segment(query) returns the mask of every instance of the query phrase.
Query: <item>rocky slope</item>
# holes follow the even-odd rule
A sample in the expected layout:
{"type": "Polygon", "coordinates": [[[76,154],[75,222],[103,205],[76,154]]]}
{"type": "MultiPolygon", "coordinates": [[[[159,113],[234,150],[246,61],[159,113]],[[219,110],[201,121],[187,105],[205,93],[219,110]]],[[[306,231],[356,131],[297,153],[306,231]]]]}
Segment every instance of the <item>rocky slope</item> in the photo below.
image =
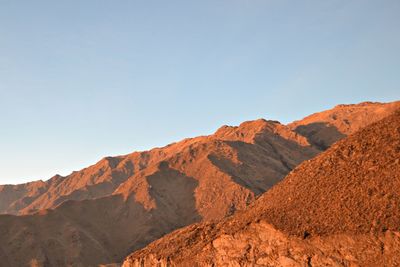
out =
{"type": "Polygon", "coordinates": [[[123,267],[138,266],[210,266],[398,266],[400,262],[400,186],[400,110],[394,114],[361,130],[336,144],[317,157],[302,164],[290,173],[285,179],[263,195],[246,210],[217,222],[206,222],[192,225],[172,233],[129,256],[124,263],[123,267]]]}

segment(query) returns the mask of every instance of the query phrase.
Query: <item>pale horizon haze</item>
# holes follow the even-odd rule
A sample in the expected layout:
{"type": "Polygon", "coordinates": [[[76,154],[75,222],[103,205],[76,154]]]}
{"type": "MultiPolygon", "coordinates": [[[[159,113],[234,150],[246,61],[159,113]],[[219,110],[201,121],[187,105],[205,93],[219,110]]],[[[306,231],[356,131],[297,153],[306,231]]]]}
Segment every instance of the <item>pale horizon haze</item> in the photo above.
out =
{"type": "Polygon", "coordinates": [[[223,125],[237,125],[244,121],[262,118],[288,123],[316,112],[331,108],[336,105],[369,101],[388,102],[400,100],[400,1],[263,1],[259,0],[183,1],[108,1],[102,0],[72,1],[20,1],[2,0],[0,4],[0,184],[12,184],[41,179],[46,180],[56,174],[66,175],[95,163],[105,156],[119,155],[166,145],[184,138],[210,134],[223,125]]]}

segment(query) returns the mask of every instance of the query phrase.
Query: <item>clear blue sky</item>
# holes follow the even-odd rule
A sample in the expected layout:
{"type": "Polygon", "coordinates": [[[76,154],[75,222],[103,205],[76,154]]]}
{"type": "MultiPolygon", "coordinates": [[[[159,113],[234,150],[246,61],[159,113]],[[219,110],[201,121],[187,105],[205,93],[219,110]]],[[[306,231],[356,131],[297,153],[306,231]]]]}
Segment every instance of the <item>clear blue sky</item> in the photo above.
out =
{"type": "Polygon", "coordinates": [[[211,133],[223,124],[235,125],[243,121],[262,117],[288,122],[341,103],[353,103],[366,100],[381,101],[392,101],[400,98],[400,1],[347,1],[294,1],[244,0],[160,1],[60,0],[36,1],[0,0],[0,183],[15,183],[37,179],[47,179],[57,173],[64,175],[94,163],[104,156],[123,154],[162,145],[188,137],[211,133]]]}

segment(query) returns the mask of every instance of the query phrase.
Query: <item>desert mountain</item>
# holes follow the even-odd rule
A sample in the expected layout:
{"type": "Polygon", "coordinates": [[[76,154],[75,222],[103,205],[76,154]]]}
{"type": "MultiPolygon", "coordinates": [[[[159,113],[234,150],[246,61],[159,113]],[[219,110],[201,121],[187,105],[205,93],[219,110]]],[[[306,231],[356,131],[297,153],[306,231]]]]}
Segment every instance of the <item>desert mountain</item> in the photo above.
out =
{"type": "Polygon", "coordinates": [[[106,158],[95,165],[67,177],[53,178],[50,185],[42,184],[44,193],[31,202],[22,211],[40,210],[34,214],[22,216],[0,215],[0,253],[6,266],[26,266],[33,263],[39,266],[94,266],[101,263],[121,261],[130,251],[140,248],[157,238],[180,227],[202,220],[213,220],[220,219],[238,210],[243,209],[259,195],[281,179],[293,168],[303,161],[316,155],[319,151],[310,145],[304,137],[275,121],[258,120],[243,123],[237,127],[223,126],[213,135],[189,139],[164,147],[114,158],[106,158]],[[45,209],[57,207],[51,210],[45,209]]]}
{"type": "MultiPolygon", "coordinates": [[[[144,173],[149,173],[159,165],[170,165],[190,176],[200,176],[199,171],[203,170],[213,176],[220,174],[231,176],[229,179],[258,195],[263,192],[286,174],[295,166],[304,160],[316,155],[318,151],[309,144],[305,138],[292,131],[288,127],[272,121],[259,120],[244,123],[237,127],[223,126],[213,135],[187,139],[162,148],[158,148],[143,152],[137,152],[124,156],[104,158],[96,164],[66,177],[56,176],[45,182],[37,182],[14,186],[4,186],[0,196],[8,200],[2,204],[4,213],[17,214],[28,214],[42,209],[53,208],[68,200],[76,200],[93,199],[107,196],[117,193],[130,194],[130,184],[144,173]]],[[[207,185],[200,184],[200,188],[207,185]]]]}
{"type": "Polygon", "coordinates": [[[345,139],[336,143],[327,151],[295,168],[286,178],[264,194],[246,210],[217,222],[207,222],[195,224],[172,233],[129,256],[123,265],[124,267],[139,266],[204,266],[398,266],[400,262],[400,169],[400,110],[392,115],[359,131],[345,139]]]}
{"type": "MultiPolygon", "coordinates": [[[[269,121],[270,126],[267,127],[265,121],[248,122],[238,127],[223,126],[213,135],[188,139],[162,148],[158,148],[143,152],[135,152],[129,155],[114,157],[106,157],[94,165],[64,177],[57,175],[46,181],[40,181],[17,185],[6,185],[0,186],[0,214],[30,214],[42,209],[53,208],[68,200],[78,200],[93,199],[111,195],[126,181],[137,173],[170,158],[180,156],[200,143],[207,144],[211,142],[223,141],[233,149],[235,144],[252,144],[257,134],[262,134],[262,128],[269,128],[270,134],[278,136],[270,139],[268,149],[278,151],[270,153],[269,160],[263,168],[261,173],[253,174],[262,177],[269,176],[269,181],[266,186],[263,181],[251,181],[251,190],[258,194],[280,179],[291,169],[303,160],[313,155],[320,150],[324,150],[334,142],[363,127],[388,115],[400,106],[400,101],[386,104],[366,102],[353,105],[339,105],[332,109],[315,114],[285,126],[275,122],[269,121]],[[301,148],[308,146],[314,146],[304,154],[303,148],[296,152],[294,146],[290,142],[299,144],[301,148]],[[290,144],[288,148],[281,147],[290,144]],[[288,140],[283,143],[282,140],[288,140]]],[[[247,182],[246,165],[237,177],[247,182]]],[[[216,165],[223,163],[215,158],[211,158],[216,165]]],[[[235,168],[234,164],[229,164],[228,168],[235,168]]]]}
{"type": "MultiPolygon", "coordinates": [[[[2,259],[0,266],[95,266],[100,263],[118,262],[131,252],[176,229],[201,220],[209,221],[221,219],[237,210],[242,210],[257,197],[279,181],[300,163],[311,158],[320,153],[322,148],[309,143],[310,138],[297,133],[292,126],[286,126],[275,121],[257,120],[243,123],[237,127],[223,126],[211,135],[187,139],[164,147],[117,157],[106,157],[96,164],[65,177],[56,176],[45,182],[40,181],[21,185],[8,185],[0,187],[1,213],[26,214],[22,216],[0,215],[0,255],[2,259]]],[[[359,116],[351,116],[353,105],[346,116],[350,124],[367,125],[378,117],[373,114],[390,113],[393,104],[361,104],[372,105],[377,109],[368,109],[371,119],[358,123],[359,116]]],[[[303,122],[305,126],[314,122],[303,122]]]]}

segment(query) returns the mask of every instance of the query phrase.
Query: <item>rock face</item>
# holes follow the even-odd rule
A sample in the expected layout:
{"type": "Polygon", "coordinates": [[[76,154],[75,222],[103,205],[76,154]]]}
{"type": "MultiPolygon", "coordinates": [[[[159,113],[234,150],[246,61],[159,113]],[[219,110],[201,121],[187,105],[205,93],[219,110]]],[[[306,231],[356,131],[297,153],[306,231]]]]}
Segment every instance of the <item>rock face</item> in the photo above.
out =
{"type": "MultiPolygon", "coordinates": [[[[322,148],[309,142],[310,138],[299,134],[292,125],[286,126],[275,121],[258,120],[241,123],[238,127],[223,126],[212,135],[188,139],[164,147],[117,157],[106,157],[96,164],[65,177],[56,176],[45,182],[40,181],[16,186],[7,185],[0,187],[0,212],[25,216],[16,216],[4,215],[0,216],[0,266],[92,266],[113,262],[119,262],[132,251],[139,249],[156,239],[178,228],[200,221],[213,221],[221,219],[243,209],[279,181],[300,163],[311,158],[320,153],[322,148]]],[[[368,109],[372,118],[379,118],[375,114],[388,113],[393,109],[392,104],[372,104],[376,109],[368,109]]],[[[356,109],[351,105],[346,119],[360,127],[369,123],[373,120],[358,122],[359,116],[350,116],[356,109]]]]}
{"type": "Polygon", "coordinates": [[[281,182],[264,194],[247,209],[218,222],[207,222],[195,224],[172,233],[129,256],[124,262],[123,267],[138,266],[154,266],[158,263],[162,266],[398,266],[400,262],[400,180],[400,111],[365,128],[334,145],[316,158],[303,163],[295,169],[281,182]]]}

